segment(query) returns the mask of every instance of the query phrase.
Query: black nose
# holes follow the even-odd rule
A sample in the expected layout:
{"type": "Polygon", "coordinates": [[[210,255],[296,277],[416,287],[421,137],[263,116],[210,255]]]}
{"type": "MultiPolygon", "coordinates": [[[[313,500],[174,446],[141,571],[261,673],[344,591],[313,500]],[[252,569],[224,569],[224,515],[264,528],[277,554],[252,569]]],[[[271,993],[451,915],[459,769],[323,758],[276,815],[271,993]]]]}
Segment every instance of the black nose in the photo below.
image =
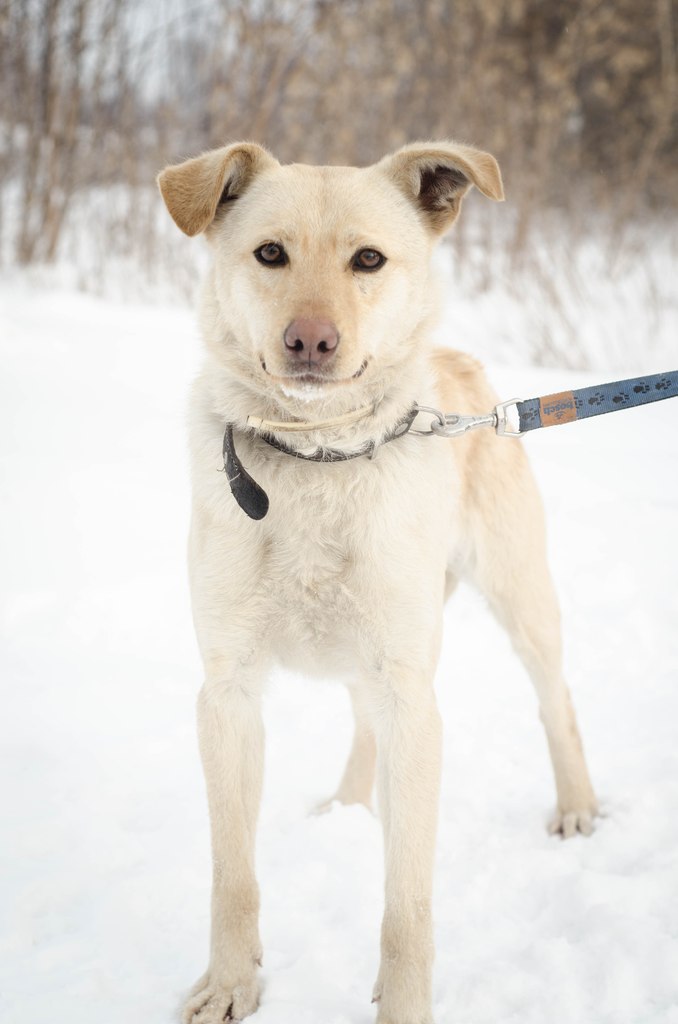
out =
{"type": "Polygon", "coordinates": [[[312,366],[330,362],[339,344],[339,335],[336,327],[331,321],[323,319],[297,319],[288,326],[284,333],[284,344],[286,352],[295,362],[308,364],[312,366]]]}

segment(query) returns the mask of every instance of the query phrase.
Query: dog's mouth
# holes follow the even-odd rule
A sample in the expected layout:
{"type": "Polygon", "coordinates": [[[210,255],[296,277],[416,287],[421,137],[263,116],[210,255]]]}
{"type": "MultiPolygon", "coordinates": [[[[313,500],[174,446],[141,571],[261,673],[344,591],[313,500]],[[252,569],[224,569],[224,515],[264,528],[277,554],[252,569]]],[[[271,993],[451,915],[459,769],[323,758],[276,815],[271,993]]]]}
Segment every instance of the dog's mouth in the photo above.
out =
{"type": "Polygon", "coordinates": [[[295,391],[315,391],[332,387],[347,386],[362,376],[367,368],[369,360],[365,359],[356,372],[348,377],[334,377],[321,372],[313,372],[313,370],[305,370],[299,373],[289,374],[282,376],[274,374],[268,369],[264,358],[260,357],[261,367],[268,377],[284,390],[295,391]]]}

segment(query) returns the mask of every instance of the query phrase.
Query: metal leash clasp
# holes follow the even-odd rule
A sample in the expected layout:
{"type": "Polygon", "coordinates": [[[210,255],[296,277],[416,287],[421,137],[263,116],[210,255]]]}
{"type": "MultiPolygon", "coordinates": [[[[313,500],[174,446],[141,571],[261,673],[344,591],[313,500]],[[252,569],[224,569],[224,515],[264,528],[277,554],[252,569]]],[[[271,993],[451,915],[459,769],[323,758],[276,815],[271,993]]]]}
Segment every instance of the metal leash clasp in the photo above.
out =
{"type": "Polygon", "coordinates": [[[451,438],[461,436],[470,431],[483,427],[496,427],[497,423],[495,412],[484,415],[445,414],[444,423],[440,424],[437,420],[431,423],[431,429],[433,433],[439,436],[451,438]]]}
{"type": "Polygon", "coordinates": [[[514,413],[513,422],[509,419],[508,410],[516,406],[522,402],[522,399],[515,398],[502,403],[500,403],[494,409],[496,433],[500,436],[515,437],[521,437],[523,433],[520,428],[520,420],[516,413],[514,413]]]}
{"type": "Polygon", "coordinates": [[[430,414],[433,418],[428,429],[426,430],[412,428],[410,432],[422,436],[434,435],[450,438],[461,436],[470,431],[478,428],[490,426],[496,428],[498,423],[496,412],[483,415],[444,414],[438,410],[431,407],[415,405],[416,413],[430,414]]]}
{"type": "Polygon", "coordinates": [[[411,428],[409,432],[421,436],[429,436],[433,435],[450,438],[462,436],[470,431],[484,427],[493,427],[499,436],[519,437],[522,433],[519,426],[509,420],[508,410],[519,403],[520,399],[514,399],[498,404],[491,413],[480,415],[445,414],[434,408],[415,404],[414,409],[416,416],[420,413],[427,414],[433,417],[428,429],[421,429],[411,428]]]}

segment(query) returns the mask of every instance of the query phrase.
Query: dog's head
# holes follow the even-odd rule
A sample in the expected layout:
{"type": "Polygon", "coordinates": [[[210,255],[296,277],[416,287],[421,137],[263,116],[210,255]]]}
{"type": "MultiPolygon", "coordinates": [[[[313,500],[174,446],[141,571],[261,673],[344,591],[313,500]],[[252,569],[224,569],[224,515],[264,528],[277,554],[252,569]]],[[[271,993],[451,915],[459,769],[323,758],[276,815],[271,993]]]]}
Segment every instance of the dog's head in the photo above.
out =
{"type": "Polygon", "coordinates": [[[189,236],[205,232],[214,250],[214,267],[205,295],[206,334],[212,353],[239,381],[281,406],[294,409],[300,400],[326,402],[343,392],[373,398],[380,389],[384,372],[398,373],[413,350],[419,325],[430,315],[429,263],[432,246],[457,218],[464,193],[473,185],[493,200],[503,199],[500,171],[492,155],[454,143],[412,143],[368,168],[282,165],[256,143],[237,143],[163,170],[157,181],[174,222],[189,236]]]}

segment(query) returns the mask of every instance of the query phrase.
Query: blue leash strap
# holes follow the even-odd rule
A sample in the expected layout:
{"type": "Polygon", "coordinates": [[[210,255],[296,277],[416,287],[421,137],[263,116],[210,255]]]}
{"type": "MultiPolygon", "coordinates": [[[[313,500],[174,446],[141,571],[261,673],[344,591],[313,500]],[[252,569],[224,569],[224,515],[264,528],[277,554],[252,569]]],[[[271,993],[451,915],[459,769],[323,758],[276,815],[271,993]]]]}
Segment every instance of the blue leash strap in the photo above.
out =
{"type": "Polygon", "coordinates": [[[559,393],[517,402],[516,406],[519,416],[519,429],[521,433],[543,427],[557,425],[678,396],[678,370],[559,393]]]}

